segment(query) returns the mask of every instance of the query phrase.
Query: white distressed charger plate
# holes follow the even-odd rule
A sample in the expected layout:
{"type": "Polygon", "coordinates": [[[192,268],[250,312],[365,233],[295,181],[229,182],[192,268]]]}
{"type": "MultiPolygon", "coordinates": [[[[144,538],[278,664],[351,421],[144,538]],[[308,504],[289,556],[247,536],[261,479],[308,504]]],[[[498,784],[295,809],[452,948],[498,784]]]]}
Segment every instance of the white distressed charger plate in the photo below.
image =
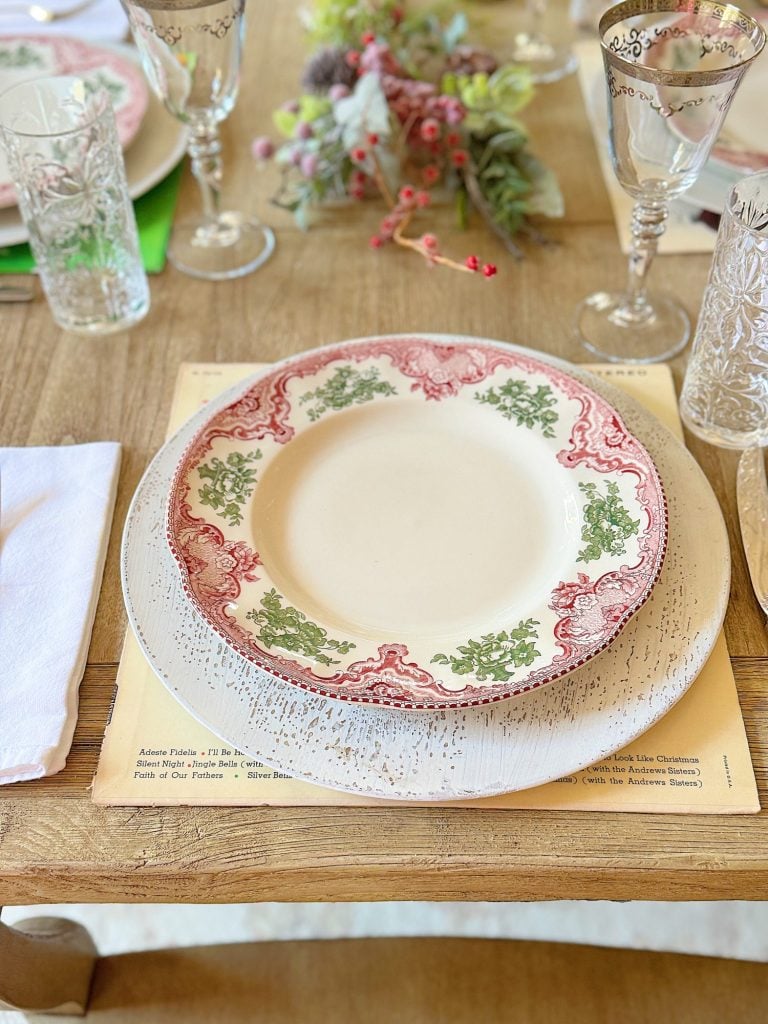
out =
{"type": "Polygon", "coordinates": [[[140,645],[157,675],[186,709],[230,745],[278,770],[310,782],[371,797],[419,801],[468,799],[531,788],[581,769],[626,746],[663,716],[693,683],[715,644],[727,604],[730,576],[729,547],[719,506],[702,472],[687,451],[650,413],[617,389],[556,360],[536,354],[580,377],[620,411],[628,427],[651,452],[664,482],[669,506],[669,544],[665,566],[651,597],[607,651],[560,682],[496,705],[428,713],[369,706],[350,706],[300,689],[268,674],[234,652],[195,614],[187,601],[165,538],[165,504],[175,467],[185,447],[213,410],[226,406],[244,388],[241,383],[201,410],[158,452],[138,488],[127,519],[122,548],[122,579],[129,618],[140,645]]]}

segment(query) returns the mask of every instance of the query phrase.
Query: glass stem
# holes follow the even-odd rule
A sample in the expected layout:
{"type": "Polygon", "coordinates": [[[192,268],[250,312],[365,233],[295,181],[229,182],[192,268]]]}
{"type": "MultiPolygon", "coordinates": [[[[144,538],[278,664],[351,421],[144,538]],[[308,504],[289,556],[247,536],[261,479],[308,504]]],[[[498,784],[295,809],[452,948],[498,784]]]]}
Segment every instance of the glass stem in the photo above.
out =
{"type": "Polygon", "coordinates": [[[629,258],[629,269],[626,301],[623,312],[624,316],[636,320],[644,320],[652,315],[652,310],[647,300],[646,287],[647,276],[658,247],[658,241],[665,229],[668,216],[668,209],[665,202],[639,201],[634,205],[632,223],[632,246],[629,258]]]}
{"type": "Polygon", "coordinates": [[[543,21],[546,10],[547,0],[527,0],[527,7],[529,26],[529,34],[531,38],[536,39],[541,38],[543,34],[543,21]]]}
{"type": "Polygon", "coordinates": [[[221,187],[223,168],[221,157],[221,143],[215,122],[208,120],[194,124],[188,146],[188,151],[192,160],[192,171],[200,187],[204,216],[213,228],[219,221],[221,198],[221,187]]]}

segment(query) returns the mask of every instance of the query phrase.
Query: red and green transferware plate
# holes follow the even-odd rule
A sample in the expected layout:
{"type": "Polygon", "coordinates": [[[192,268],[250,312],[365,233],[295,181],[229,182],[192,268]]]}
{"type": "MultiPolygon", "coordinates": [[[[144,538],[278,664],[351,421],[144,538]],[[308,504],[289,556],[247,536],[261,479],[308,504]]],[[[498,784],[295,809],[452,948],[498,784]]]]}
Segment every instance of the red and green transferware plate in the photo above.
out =
{"type": "Polygon", "coordinates": [[[199,431],[177,467],[168,504],[167,536],[190,602],[211,627],[242,656],[302,688],[342,700],[414,709],[464,708],[514,697],[566,675],[606,648],[649,596],[662,568],[667,538],[667,512],[661,481],[649,454],[606,401],[565,371],[499,343],[441,336],[369,338],[314,350],[275,365],[199,431]]]}

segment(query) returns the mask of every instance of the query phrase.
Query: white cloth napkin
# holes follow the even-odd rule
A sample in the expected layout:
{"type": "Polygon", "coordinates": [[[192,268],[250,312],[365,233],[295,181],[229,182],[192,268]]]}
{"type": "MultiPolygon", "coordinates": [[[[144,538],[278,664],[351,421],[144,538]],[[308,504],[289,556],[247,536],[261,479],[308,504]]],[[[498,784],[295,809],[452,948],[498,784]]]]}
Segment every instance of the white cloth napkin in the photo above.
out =
{"type": "Polygon", "coordinates": [[[64,767],[77,719],[78,691],[85,664],[99,592],[113,511],[120,459],[119,443],[97,443],[42,448],[0,448],[0,785],[56,773],[64,767]]]}
{"type": "MultiPolygon", "coordinates": [[[[47,24],[41,24],[23,13],[26,0],[0,0],[0,35],[57,35],[92,41],[119,42],[127,38],[128,22],[118,0],[96,0],[80,12],[58,19],[47,24]]],[[[41,6],[52,11],[64,13],[77,6],[78,0],[27,0],[30,4],[36,2],[41,6]]]]}

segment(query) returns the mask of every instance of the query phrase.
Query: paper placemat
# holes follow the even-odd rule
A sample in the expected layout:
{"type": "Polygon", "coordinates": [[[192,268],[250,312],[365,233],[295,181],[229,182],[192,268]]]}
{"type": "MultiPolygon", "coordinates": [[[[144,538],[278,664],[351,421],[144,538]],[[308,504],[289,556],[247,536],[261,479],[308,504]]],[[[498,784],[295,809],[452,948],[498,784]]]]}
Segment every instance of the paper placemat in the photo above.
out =
{"type": "MultiPolygon", "coordinates": [[[[627,255],[631,247],[631,227],[633,200],[620,186],[612,166],[608,145],[608,131],[603,62],[599,44],[591,40],[575,43],[574,48],[578,56],[578,78],[603,177],[611,204],[622,251],[627,255]]],[[[664,234],[659,238],[659,254],[700,253],[713,252],[717,231],[700,220],[701,211],[689,202],[674,199],[669,205],[669,217],[664,234]]],[[[729,187],[723,185],[726,195],[729,187]]]]}
{"type": "MultiPolygon", "coordinates": [[[[658,724],[624,750],[583,771],[528,791],[460,803],[451,801],[444,806],[694,813],[756,813],[760,806],[726,641],[722,633],[706,666],[687,694],[658,724]]],[[[95,803],[118,805],[250,805],[305,806],[376,805],[390,802],[360,797],[299,781],[262,765],[228,747],[180,706],[157,678],[129,630],[118,671],[115,698],[92,791],[95,803]]],[[[260,368],[258,364],[183,364],[179,372],[168,431],[173,432],[205,402],[260,368]]],[[[667,366],[625,367],[599,365],[588,368],[626,390],[683,439],[671,375],[667,366]]]]}

